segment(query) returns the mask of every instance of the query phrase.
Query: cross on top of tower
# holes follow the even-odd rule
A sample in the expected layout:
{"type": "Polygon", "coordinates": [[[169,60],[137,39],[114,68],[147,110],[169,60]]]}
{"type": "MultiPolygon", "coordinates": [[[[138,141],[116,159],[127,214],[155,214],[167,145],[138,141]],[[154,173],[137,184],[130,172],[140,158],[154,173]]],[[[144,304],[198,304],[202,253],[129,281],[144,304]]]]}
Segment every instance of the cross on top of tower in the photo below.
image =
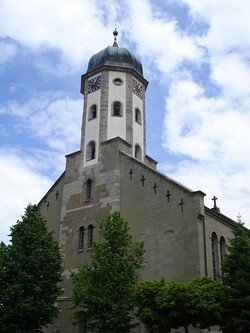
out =
{"type": "Polygon", "coordinates": [[[117,25],[115,25],[115,30],[113,32],[114,37],[114,41],[113,45],[114,47],[118,47],[117,40],[118,31],[117,30],[117,25]]]}

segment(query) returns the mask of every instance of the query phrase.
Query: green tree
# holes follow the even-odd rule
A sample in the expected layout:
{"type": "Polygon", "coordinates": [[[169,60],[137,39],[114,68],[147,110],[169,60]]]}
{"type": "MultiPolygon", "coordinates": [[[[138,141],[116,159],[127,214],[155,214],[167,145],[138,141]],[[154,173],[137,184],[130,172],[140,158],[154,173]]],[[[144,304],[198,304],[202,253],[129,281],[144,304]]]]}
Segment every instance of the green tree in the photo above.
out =
{"type": "Polygon", "coordinates": [[[151,280],[145,281],[141,283],[137,286],[135,296],[136,294],[136,300],[137,310],[136,314],[140,321],[147,325],[150,329],[150,331],[158,333],[162,331],[167,330],[167,325],[169,325],[164,314],[162,312],[158,305],[157,298],[162,294],[162,290],[166,283],[164,279],[158,280],[151,280]]]}
{"type": "Polygon", "coordinates": [[[11,229],[11,245],[0,244],[0,321],[1,333],[35,333],[42,332],[42,327],[52,322],[58,311],[56,304],[57,297],[61,294],[61,289],[58,284],[61,280],[62,262],[57,242],[54,239],[52,233],[48,232],[45,221],[41,216],[38,206],[34,205],[29,205],[26,209],[21,221],[18,221],[11,229]]]}
{"type": "Polygon", "coordinates": [[[250,239],[242,222],[240,220],[234,232],[234,238],[230,240],[230,244],[228,248],[229,253],[225,257],[222,267],[223,277],[223,282],[226,288],[227,296],[225,299],[224,308],[225,309],[224,316],[224,321],[222,328],[224,333],[234,332],[235,333],[250,333],[250,239]]]}
{"type": "Polygon", "coordinates": [[[99,222],[99,227],[104,241],[94,243],[91,254],[92,259],[90,264],[81,265],[77,273],[73,273],[73,300],[75,305],[78,309],[76,313],[76,321],[82,325],[84,329],[97,333],[129,333],[132,326],[131,322],[133,318],[134,300],[134,292],[138,277],[137,271],[144,266],[143,253],[144,255],[144,246],[142,242],[138,243],[133,243],[132,238],[129,234],[128,224],[121,217],[119,212],[115,212],[108,218],[99,222]]]}
{"type": "Polygon", "coordinates": [[[167,332],[167,329],[184,327],[186,333],[189,332],[188,326],[205,328],[211,325],[216,325],[221,323],[222,302],[224,295],[224,288],[222,284],[206,277],[198,277],[189,282],[170,282],[162,280],[145,281],[138,286],[136,295],[138,310],[137,314],[139,319],[144,323],[148,325],[151,330],[156,333],[163,332],[167,332]]]}

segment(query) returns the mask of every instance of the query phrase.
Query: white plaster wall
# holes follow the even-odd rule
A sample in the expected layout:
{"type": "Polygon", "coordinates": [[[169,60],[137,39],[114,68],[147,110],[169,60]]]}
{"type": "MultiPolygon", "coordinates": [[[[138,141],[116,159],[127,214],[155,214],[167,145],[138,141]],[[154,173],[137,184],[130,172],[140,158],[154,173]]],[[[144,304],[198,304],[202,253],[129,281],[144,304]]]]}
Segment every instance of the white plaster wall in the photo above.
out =
{"type": "Polygon", "coordinates": [[[142,153],[142,162],[144,159],[144,154],[145,156],[144,147],[144,142],[143,138],[144,132],[143,130],[144,126],[144,122],[143,124],[144,119],[143,100],[137,96],[138,95],[133,94],[133,139],[133,157],[135,154],[135,145],[137,144],[141,147],[142,153]],[[141,124],[138,124],[135,120],[135,109],[137,108],[140,110],[141,114],[141,124]]]}
{"type": "Polygon", "coordinates": [[[109,107],[108,112],[108,119],[107,138],[108,140],[114,138],[118,136],[125,140],[126,140],[126,83],[126,74],[123,72],[113,71],[109,71],[109,94],[108,103],[109,107]],[[122,117],[112,116],[112,104],[116,101],[122,102],[123,115],[122,117]],[[123,80],[123,84],[120,86],[115,86],[112,79],[119,78],[123,80]]]}
{"type": "MultiPolygon", "coordinates": [[[[85,133],[84,152],[84,166],[88,166],[94,164],[98,162],[99,138],[100,116],[100,107],[101,93],[101,89],[100,89],[96,91],[88,94],[87,97],[87,109],[85,110],[86,114],[86,122],[85,133]],[[86,148],[88,144],[88,143],[93,140],[96,142],[96,155],[95,159],[88,161],[86,161],[86,148]],[[97,118],[89,120],[89,115],[90,107],[94,104],[98,105],[97,106],[97,118]]],[[[89,78],[89,80],[101,74],[99,73],[89,78]]]]}

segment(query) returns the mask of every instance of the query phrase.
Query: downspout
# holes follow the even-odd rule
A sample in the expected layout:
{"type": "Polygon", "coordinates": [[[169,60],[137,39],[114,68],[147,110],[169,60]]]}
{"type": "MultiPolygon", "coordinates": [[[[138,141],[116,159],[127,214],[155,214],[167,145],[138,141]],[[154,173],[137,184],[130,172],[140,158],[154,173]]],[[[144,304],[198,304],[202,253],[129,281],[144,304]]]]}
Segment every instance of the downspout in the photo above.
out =
{"type": "Polygon", "coordinates": [[[206,238],[206,233],[205,216],[203,214],[199,214],[198,217],[198,219],[200,219],[202,223],[203,229],[203,238],[204,254],[205,271],[205,275],[206,277],[208,276],[207,259],[207,255],[206,238]]]}

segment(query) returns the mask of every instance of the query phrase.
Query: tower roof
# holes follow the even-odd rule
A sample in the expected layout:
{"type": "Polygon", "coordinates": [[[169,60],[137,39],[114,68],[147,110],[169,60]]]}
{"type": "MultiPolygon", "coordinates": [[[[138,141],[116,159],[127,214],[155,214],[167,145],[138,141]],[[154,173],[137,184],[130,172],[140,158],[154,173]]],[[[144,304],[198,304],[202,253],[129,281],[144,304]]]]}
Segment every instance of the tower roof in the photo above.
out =
{"type": "Polygon", "coordinates": [[[88,66],[87,72],[94,70],[104,65],[119,67],[130,68],[134,69],[138,73],[143,76],[143,70],[141,62],[132,54],[125,48],[119,47],[116,41],[116,37],[119,33],[115,30],[113,33],[114,37],[114,42],[113,46],[109,46],[97,53],[92,56],[89,61],[88,66]]]}

